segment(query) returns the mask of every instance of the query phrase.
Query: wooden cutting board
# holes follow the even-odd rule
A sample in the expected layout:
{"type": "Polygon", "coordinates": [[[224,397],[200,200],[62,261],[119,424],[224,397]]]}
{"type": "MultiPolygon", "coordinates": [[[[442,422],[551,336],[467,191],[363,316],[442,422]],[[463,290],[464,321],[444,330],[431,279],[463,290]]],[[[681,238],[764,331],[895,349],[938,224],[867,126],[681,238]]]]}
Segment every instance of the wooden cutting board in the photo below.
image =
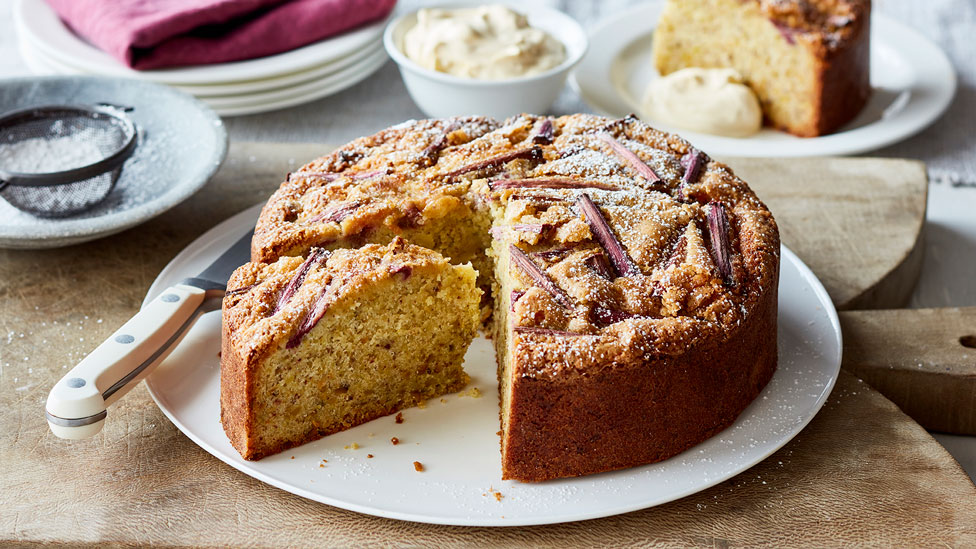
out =
{"type": "MultiPolygon", "coordinates": [[[[62,442],[49,433],[42,412],[47,393],[60,376],[137,310],[148,287],[165,264],[194,238],[219,221],[267,197],[287,172],[324,150],[322,146],[235,144],[224,167],[211,183],[186,203],[136,228],[99,241],[57,250],[0,252],[0,414],[0,509],[0,542],[13,545],[50,543],[79,545],[134,544],[228,546],[339,546],[364,545],[483,546],[722,545],[774,546],[797,545],[976,546],[976,488],[950,455],[916,423],[865,383],[844,372],[824,409],[793,441],[756,467],[711,489],[659,507],[594,521],[529,528],[462,528],[398,522],[345,511],[292,496],[235,471],[196,446],[167,421],[140,385],[114,407],[104,431],[90,441],[62,442]]],[[[912,255],[918,234],[884,225],[870,248],[848,241],[867,234],[856,208],[847,209],[851,215],[826,222],[818,215],[804,215],[799,199],[832,211],[830,193],[850,194],[851,178],[824,182],[818,194],[807,187],[809,180],[779,179],[779,164],[742,163],[738,170],[750,177],[778,216],[786,242],[831,283],[831,296],[846,303],[894,293],[883,281],[912,255]],[[857,255],[879,280],[832,270],[845,261],[814,255],[819,245],[857,255]]],[[[881,200],[897,205],[924,202],[924,184],[897,175],[918,166],[900,161],[835,159],[815,161],[828,173],[853,175],[891,168],[881,200]]]]}

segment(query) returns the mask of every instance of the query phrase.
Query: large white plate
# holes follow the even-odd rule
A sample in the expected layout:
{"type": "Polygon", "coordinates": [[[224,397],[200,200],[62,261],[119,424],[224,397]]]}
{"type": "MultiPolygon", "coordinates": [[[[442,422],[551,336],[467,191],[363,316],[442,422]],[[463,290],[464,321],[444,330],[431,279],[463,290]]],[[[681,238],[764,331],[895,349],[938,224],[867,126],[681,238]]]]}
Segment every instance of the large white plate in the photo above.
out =
{"type": "Polygon", "coordinates": [[[14,18],[18,31],[46,54],[89,73],[142,79],[173,85],[209,85],[236,82],[244,82],[294,73],[342,58],[380,40],[386,21],[381,21],[290,51],[261,58],[236,62],[177,68],[139,71],[124,66],[119,61],[80,38],[65,26],[54,11],[43,0],[18,0],[14,7],[14,18]]]}
{"type": "MultiPolygon", "coordinates": [[[[543,524],[596,518],[654,506],[700,491],[748,469],[784,445],[810,421],[825,401],[838,375],[841,356],[841,335],[836,313],[821,283],[793,253],[783,247],[779,312],[779,368],[768,386],[731,427],[694,448],[661,463],[585,477],[532,484],[501,480],[498,431],[497,387],[493,349],[485,338],[476,339],[467,353],[465,367],[482,398],[455,395],[404,411],[403,425],[385,417],[254,463],[242,460],[227,440],[219,423],[219,380],[220,316],[217,311],[203,316],[172,355],[146,380],[151,396],[177,427],[206,451],[246,474],[297,495],[334,506],[383,517],[431,523],[480,526],[505,526],[543,524]],[[414,472],[413,461],[423,462],[425,472],[414,472]],[[402,441],[395,447],[389,442],[394,435],[402,441]],[[500,501],[493,497],[492,488],[504,496],[500,501]],[[346,449],[357,442],[359,449],[346,449]]],[[[147,301],[181,278],[196,274],[255,223],[260,205],[228,219],[192,243],[163,270],[148,292],[147,301]]]]}
{"type": "MultiPolygon", "coordinates": [[[[877,149],[910,137],[935,121],[950,104],[956,88],[956,76],[946,55],[936,46],[912,29],[876,12],[871,20],[871,82],[874,90],[870,101],[858,117],[834,134],[813,138],[799,138],[778,130],[766,129],[749,138],[730,138],[691,132],[645,119],[657,127],[679,133],[704,151],[719,156],[784,157],[854,154],[877,149]]],[[[651,59],[651,35],[661,6],[656,4],[640,6],[610,18],[590,33],[590,49],[571,77],[571,84],[591,107],[602,114],[617,117],[640,112],[640,101],[649,82],[659,76],[651,59]]]]}
{"type": "MultiPolygon", "coordinates": [[[[272,111],[309,102],[338,92],[352,86],[366,78],[380,68],[389,59],[383,48],[370,46],[365,51],[365,55],[352,65],[343,67],[336,71],[305,81],[299,81],[281,88],[245,93],[236,93],[228,95],[205,95],[197,97],[221,116],[233,116],[272,111]]],[[[84,70],[63,64],[59,60],[49,57],[25,39],[19,42],[22,57],[29,69],[37,74],[43,75],[66,74],[85,74],[84,70]]],[[[177,88],[194,94],[197,90],[189,86],[178,86],[177,88]]]]}

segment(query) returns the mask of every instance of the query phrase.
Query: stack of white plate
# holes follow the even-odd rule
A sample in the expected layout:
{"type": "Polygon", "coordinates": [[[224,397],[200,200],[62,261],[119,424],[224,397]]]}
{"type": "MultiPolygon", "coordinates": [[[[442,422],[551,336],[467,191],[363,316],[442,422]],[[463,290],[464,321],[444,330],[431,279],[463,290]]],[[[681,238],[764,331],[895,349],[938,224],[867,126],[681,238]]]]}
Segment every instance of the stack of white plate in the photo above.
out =
{"type": "Polygon", "coordinates": [[[259,113],[302,104],[339,92],[361,81],[379,69],[388,59],[382,45],[382,34],[386,21],[381,21],[292,51],[261,58],[237,62],[166,69],[138,71],[129,68],[76,35],[64,25],[55,12],[43,0],[18,0],[13,11],[18,32],[20,51],[28,67],[37,74],[81,74],[139,78],[176,87],[203,100],[220,115],[229,116],[259,113]]]}

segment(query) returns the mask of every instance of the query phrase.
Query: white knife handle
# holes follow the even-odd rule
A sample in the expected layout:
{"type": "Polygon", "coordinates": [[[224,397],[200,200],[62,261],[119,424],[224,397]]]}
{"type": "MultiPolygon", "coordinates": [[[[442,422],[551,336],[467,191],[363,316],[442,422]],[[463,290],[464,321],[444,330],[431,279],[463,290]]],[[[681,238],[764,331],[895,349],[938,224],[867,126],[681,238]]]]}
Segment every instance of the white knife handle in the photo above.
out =
{"type": "Polygon", "coordinates": [[[178,283],[162,292],[65,375],[51,390],[46,405],[46,415],[52,432],[59,437],[70,439],[88,438],[98,433],[104,424],[107,406],[119,399],[147,375],[164,357],[193,321],[207,296],[206,290],[178,283]]]}

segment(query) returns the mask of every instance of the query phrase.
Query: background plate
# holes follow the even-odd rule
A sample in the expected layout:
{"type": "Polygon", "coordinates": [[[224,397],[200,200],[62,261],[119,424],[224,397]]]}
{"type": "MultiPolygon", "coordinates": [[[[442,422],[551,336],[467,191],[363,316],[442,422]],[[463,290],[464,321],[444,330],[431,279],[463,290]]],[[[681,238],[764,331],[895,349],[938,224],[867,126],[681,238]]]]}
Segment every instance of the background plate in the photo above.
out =
{"type": "Polygon", "coordinates": [[[18,0],[14,7],[14,18],[18,31],[46,54],[90,73],[142,79],[174,85],[211,84],[247,81],[289,74],[342,58],[380,39],[386,23],[386,19],[287,52],[249,60],[189,67],[136,71],[124,65],[109,54],[98,49],[76,35],[65,26],[54,11],[43,0],[18,0]]]}
{"type": "MultiPolygon", "coordinates": [[[[370,46],[365,51],[366,55],[354,64],[343,68],[336,72],[282,88],[250,93],[214,96],[197,96],[200,100],[220,116],[236,116],[267,112],[310,102],[346,89],[362,81],[383,66],[389,58],[383,48],[370,46]]],[[[35,74],[43,75],[84,74],[80,69],[66,66],[47,56],[26,42],[20,41],[20,53],[25,63],[35,74]]],[[[193,93],[195,87],[185,86],[176,86],[177,89],[193,93]]]]}
{"type": "Polygon", "coordinates": [[[118,232],[160,214],[186,199],[206,183],[223,161],[227,147],[226,131],[220,118],[202,103],[187,94],[162,85],[137,80],[89,76],[52,76],[0,80],[0,113],[46,104],[92,104],[102,102],[134,107],[129,114],[139,129],[139,143],[134,153],[125,163],[118,182],[107,198],[86,212],[63,219],[45,219],[26,214],[0,199],[0,248],[50,248],[83,242],[118,232]]]}
{"type": "MultiPolygon", "coordinates": [[[[285,75],[243,82],[234,82],[221,84],[179,85],[173,86],[200,98],[206,100],[212,97],[221,97],[260,93],[284,89],[332,76],[350,67],[361,64],[382,49],[382,44],[378,42],[366,46],[354,53],[337,60],[296,72],[285,75]]],[[[29,68],[43,74],[93,74],[79,67],[71,66],[56,58],[49,56],[28,40],[22,38],[19,42],[19,50],[29,68]]]]}
{"type": "MultiPolygon", "coordinates": [[[[799,138],[783,132],[767,128],[748,138],[736,138],[708,135],[670,127],[642,116],[645,121],[663,130],[677,132],[707,153],[719,156],[786,157],[854,154],[877,149],[910,137],[935,121],[950,104],[956,89],[956,77],[948,58],[938,47],[910,28],[875,12],[871,22],[871,81],[874,91],[867,105],[857,118],[833,134],[812,138],[799,138]]],[[[649,82],[658,76],[651,58],[651,21],[657,21],[660,6],[655,4],[636,7],[611,18],[590,32],[590,49],[572,74],[570,82],[587,104],[601,114],[617,117],[640,112],[640,102],[649,82]]]]}
{"type": "MultiPolygon", "coordinates": [[[[793,253],[783,247],[779,317],[779,368],[768,386],[731,427],[692,449],[661,463],[591,476],[532,484],[501,480],[499,451],[497,387],[493,349],[487,339],[477,338],[467,353],[465,367],[482,397],[461,396],[464,392],[429,401],[425,408],[405,409],[403,425],[388,416],[257,462],[245,462],[227,441],[219,422],[219,382],[220,314],[216,312],[202,317],[175,351],[146,380],[151,397],[182,432],[208,452],[246,474],[297,495],[334,506],[383,517],[431,523],[480,526],[503,526],[545,524],[603,517],[661,504],[710,487],[751,467],[784,445],[809,422],[825,401],[838,375],[841,356],[841,336],[836,313],[820,282],[793,253]],[[414,472],[413,461],[420,461],[427,469],[422,473],[414,472]],[[395,447],[389,441],[394,435],[402,441],[395,447]],[[497,501],[491,490],[499,491],[504,497],[497,501]],[[356,442],[360,449],[347,449],[356,442]]],[[[148,292],[146,301],[182,278],[197,273],[254,224],[261,207],[257,205],[225,221],[189,245],[160,274],[148,292]]]]}

